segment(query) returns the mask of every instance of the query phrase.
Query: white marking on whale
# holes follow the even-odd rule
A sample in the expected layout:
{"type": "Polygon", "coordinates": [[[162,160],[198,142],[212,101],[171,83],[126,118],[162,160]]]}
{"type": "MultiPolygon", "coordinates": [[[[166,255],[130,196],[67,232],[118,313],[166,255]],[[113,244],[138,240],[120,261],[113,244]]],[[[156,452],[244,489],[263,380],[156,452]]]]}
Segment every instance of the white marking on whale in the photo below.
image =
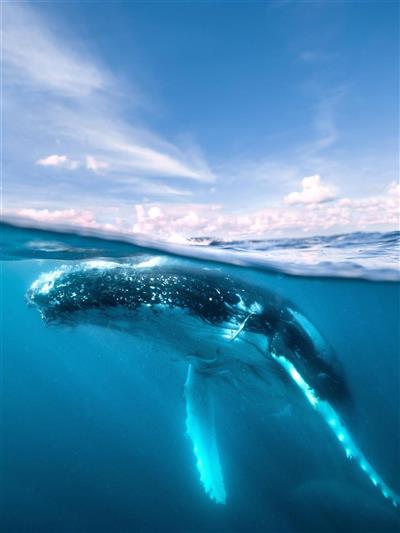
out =
{"type": "Polygon", "coordinates": [[[302,392],[311,405],[321,416],[328,425],[340,443],[345,453],[347,458],[356,461],[360,468],[365,473],[372,484],[379,489],[384,497],[391,500],[393,505],[396,507],[400,504],[399,496],[389,488],[373,467],[367,460],[351,436],[344,423],[329,402],[319,399],[314,390],[308,385],[297,371],[294,365],[283,356],[272,352],[271,355],[285,370],[302,392]]]}
{"type": "Polygon", "coordinates": [[[185,386],[186,410],[186,425],[187,433],[193,444],[193,451],[196,458],[196,465],[200,475],[200,480],[206,493],[217,503],[222,504],[226,504],[226,494],[219,454],[216,436],[215,423],[214,401],[208,390],[209,384],[207,379],[203,379],[199,373],[194,369],[193,365],[189,365],[189,369],[185,386]]]}

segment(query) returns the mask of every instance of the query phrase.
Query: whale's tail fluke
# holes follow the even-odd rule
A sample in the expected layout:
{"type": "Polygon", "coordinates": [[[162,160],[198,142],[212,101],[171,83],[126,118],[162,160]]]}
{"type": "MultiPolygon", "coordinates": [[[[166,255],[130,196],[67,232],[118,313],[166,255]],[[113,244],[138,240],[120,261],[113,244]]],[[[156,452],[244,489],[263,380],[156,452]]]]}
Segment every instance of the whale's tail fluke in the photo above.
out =
{"type": "Polygon", "coordinates": [[[400,496],[390,489],[374,468],[368,461],[352,437],[346,426],[341,418],[329,401],[319,398],[317,393],[307,382],[300,373],[293,362],[288,359],[282,351],[281,344],[278,338],[277,342],[272,341],[270,351],[271,357],[282,367],[290,378],[297,386],[314,409],[322,417],[336,437],[339,443],[343,449],[348,459],[354,461],[365,474],[369,480],[380,492],[387,499],[396,507],[400,507],[400,496]]]}
{"type": "Polygon", "coordinates": [[[186,426],[187,434],[191,440],[197,463],[197,468],[200,475],[200,479],[205,491],[211,499],[220,504],[225,504],[226,500],[226,494],[216,437],[215,426],[215,419],[213,399],[210,393],[209,386],[209,379],[197,372],[193,365],[189,365],[185,386],[186,412],[186,426]]]}

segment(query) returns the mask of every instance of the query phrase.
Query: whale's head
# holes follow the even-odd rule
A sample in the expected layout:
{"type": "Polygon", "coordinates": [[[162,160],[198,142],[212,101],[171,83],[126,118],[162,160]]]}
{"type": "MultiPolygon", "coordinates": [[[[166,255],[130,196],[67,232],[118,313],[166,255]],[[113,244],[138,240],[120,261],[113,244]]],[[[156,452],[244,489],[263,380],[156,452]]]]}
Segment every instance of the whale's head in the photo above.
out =
{"type": "MultiPolygon", "coordinates": [[[[128,318],[139,309],[150,308],[156,313],[167,308],[173,308],[183,310],[209,324],[218,325],[234,320],[238,328],[245,319],[248,326],[252,320],[254,326],[257,318],[262,317],[263,307],[255,301],[258,294],[247,293],[248,289],[236,283],[231,277],[221,275],[218,269],[190,267],[180,265],[172,259],[158,256],[142,257],[126,262],[95,260],[60,267],[50,272],[41,274],[32,284],[26,295],[28,304],[37,308],[46,323],[61,324],[72,324],[81,321],[94,321],[104,323],[117,315],[119,320],[123,314],[128,318]]],[[[271,304],[269,316],[275,313],[271,304]]]]}
{"type": "Polygon", "coordinates": [[[137,265],[120,263],[108,261],[89,261],[84,263],[62,266],[52,271],[41,274],[32,284],[26,294],[27,303],[38,309],[43,320],[48,323],[70,323],[75,320],[77,315],[89,310],[100,310],[124,306],[133,309],[138,306],[143,295],[139,289],[141,285],[140,269],[137,265]]]}

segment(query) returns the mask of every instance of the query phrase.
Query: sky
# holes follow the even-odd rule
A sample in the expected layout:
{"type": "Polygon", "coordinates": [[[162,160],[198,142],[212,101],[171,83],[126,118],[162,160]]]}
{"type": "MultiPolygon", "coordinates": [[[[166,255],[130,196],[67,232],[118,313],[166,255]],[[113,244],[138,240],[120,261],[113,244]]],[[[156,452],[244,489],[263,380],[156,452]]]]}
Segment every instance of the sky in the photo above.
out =
{"type": "Polygon", "coordinates": [[[46,2],[2,2],[2,151],[2,205],[4,216],[25,217],[52,226],[66,224],[152,236],[179,242],[189,237],[255,238],[399,229],[399,2],[339,1],[314,2],[298,1],[248,2],[172,1],[122,2],[110,1],[58,1],[46,2]]]}

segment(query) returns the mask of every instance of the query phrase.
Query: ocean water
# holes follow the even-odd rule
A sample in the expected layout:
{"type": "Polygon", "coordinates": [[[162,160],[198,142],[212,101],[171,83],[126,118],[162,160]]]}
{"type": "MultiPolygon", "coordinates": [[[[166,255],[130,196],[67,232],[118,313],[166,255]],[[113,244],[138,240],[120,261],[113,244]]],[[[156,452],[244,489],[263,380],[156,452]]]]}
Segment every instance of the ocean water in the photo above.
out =
{"type": "MultiPolygon", "coordinates": [[[[400,490],[400,324],[398,254],[399,234],[357,234],[327,238],[226,243],[208,241],[204,246],[177,246],[98,235],[24,228],[3,224],[1,235],[1,325],[2,329],[1,362],[1,532],[70,532],[300,532],[391,532],[400,531],[400,508],[393,505],[400,490]],[[233,285],[250,287],[256,303],[264,292],[274,294],[285,310],[290,305],[311,323],[333,354],[350,394],[342,401],[329,396],[329,405],[345,424],[344,438],[352,452],[348,458],[343,444],[324,418],[327,402],[319,395],[314,406],[303,393],[308,391],[271,357],[264,373],[255,367],[233,367],[232,376],[213,363],[202,367],[201,388],[191,389],[187,365],[195,366],[198,357],[214,361],[215,336],[220,335],[220,326],[198,319],[194,325],[169,306],[157,321],[137,321],[134,313],[123,315],[112,324],[105,305],[96,308],[96,320],[76,319],[62,323],[43,320],[43,308],[27,303],[27,291],[44,272],[78,272],[88,277],[101,269],[155,264],[161,256],[157,272],[172,264],[175,271],[184,272],[189,290],[200,279],[207,281],[229,278],[233,285]],[[211,470],[209,483],[214,484],[221,468],[226,495],[226,503],[215,503],[207,491],[194,449],[197,437],[200,448],[216,444],[207,432],[215,430],[219,456],[205,448],[203,460],[211,470]],[[205,382],[212,392],[213,413],[205,422],[195,403],[205,382]],[[379,476],[378,487],[371,482],[379,476]]],[[[235,331],[220,343],[229,355],[246,358],[250,349],[242,340],[248,325],[259,312],[257,307],[241,312],[235,331]]],[[[95,276],[91,295],[97,288],[95,276]]]]}

